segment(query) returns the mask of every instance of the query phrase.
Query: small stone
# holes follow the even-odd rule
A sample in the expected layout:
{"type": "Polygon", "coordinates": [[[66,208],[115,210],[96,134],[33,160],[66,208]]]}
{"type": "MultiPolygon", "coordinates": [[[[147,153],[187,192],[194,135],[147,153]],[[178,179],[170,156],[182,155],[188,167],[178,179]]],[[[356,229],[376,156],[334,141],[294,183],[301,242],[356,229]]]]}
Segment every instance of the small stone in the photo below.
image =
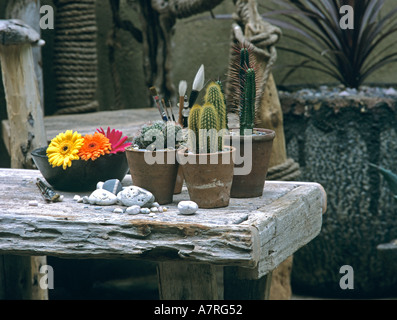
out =
{"type": "Polygon", "coordinates": [[[83,203],[83,198],[80,197],[77,201],[77,203],[83,203]]]}
{"type": "Polygon", "coordinates": [[[78,201],[80,198],[80,196],[79,195],[75,195],[73,198],[74,201],[78,201]]]}
{"type": "Polygon", "coordinates": [[[156,208],[160,207],[160,204],[157,202],[153,202],[152,205],[152,207],[158,207],[156,208]]]}
{"type": "Polygon", "coordinates": [[[167,207],[163,207],[163,212],[167,212],[168,210],[168,208],[167,207]]]}
{"type": "Polygon", "coordinates": [[[118,193],[117,196],[118,201],[123,205],[129,207],[135,205],[137,205],[141,207],[147,206],[151,206],[151,205],[154,201],[155,197],[152,193],[142,188],[135,186],[130,186],[128,187],[124,187],[123,190],[118,193]]]}
{"type": "Polygon", "coordinates": [[[102,210],[104,208],[100,207],[96,207],[93,209],[98,210],[102,210]]]}
{"type": "Polygon", "coordinates": [[[93,205],[111,205],[116,204],[117,200],[117,196],[112,193],[106,190],[102,189],[96,189],[88,198],[89,203],[93,205]]]}
{"type": "Polygon", "coordinates": [[[31,206],[37,207],[39,205],[38,201],[34,200],[33,201],[29,201],[28,205],[31,206]]]}
{"type": "Polygon", "coordinates": [[[60,195],[59,199],[58,197],[58,202],[63,202],[64,198],[64,195],[60,195]]]}
{"type": "Polygon", "coordinates": [[[150,208],[150,211],[154,213],[159,211],[157,207],[154,207],[150,208]]]}
{"type": "Polygon", "coordinates": [[[89,201],[89,197],[88,196],[84,196],[82,199],[82,202],[85,204],[89,204],[90,202],[89,201]]]}
{"type": "Polygon", "coordinates": [[[161,213],[165,210],[164,209],[161,205],[159,208],[158,206],[158,212],[161,213]]]}
{"type": "Polygon", "coordinates": [[[135,206],[131,206],[126,209],[126,213],[128,214],[135,215],[140,213],[141,207],[137,205],[133,205],[135,206]]]}
{"type": "Polygon", "coordinates": [[[104,182],[101,181],[97,183],[96,188],[97,189],[102,189],[104,182]]]}
{"type": "Polygon", "coordinates": [[[115,213],[119,213],[120,214],[124,213],[124,210],[120,208],[116,208],[112,211],[115,213]]]}
{"type": "Polygon", "coordinates": [[[141,208],[140,211],[140,213],[145,214],[149,214],[150,213],[150,209],[148,208],[141,208]]]}
{"type": "Polygon", "coordinates": [[[156,214],[152,212],[152,213],[149,214],[150,217],[156,217],[156,214]]]}
{"type": "Polygon", "coordinates": [[[180,203],[179,201],[178,207],[179,213],[183,215],[191,215],[196,213],[198,209],[198,204],[192,201],[181,201],[180,203]]]}
{"type": "Polygon", "coordinates": [[[106,190],[116,195],[121,191],[123,190],[122,184],[121,184],[120,180],[116,179],[112,179],[104,182],[102,186],[102,189],[106,190]]]}

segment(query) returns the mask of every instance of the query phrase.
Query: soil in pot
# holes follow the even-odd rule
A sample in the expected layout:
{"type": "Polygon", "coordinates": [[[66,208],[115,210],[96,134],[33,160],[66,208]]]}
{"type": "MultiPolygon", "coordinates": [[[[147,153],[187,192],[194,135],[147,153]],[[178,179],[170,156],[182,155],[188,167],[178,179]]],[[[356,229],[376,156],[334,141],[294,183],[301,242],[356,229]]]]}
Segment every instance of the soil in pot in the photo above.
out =
{"type": "Polygon", "coordinates": [[[231,135],[225,136],[225,144],[230,145],[236,148],[236,160],[231,191],[231,198],[243,198],[258,197],[262,196],[264,187],[273,145],[273,141],[275,137],[275,131],[267,129],[255,128],[254,130],[254,134],[249,136],[231,135]]]}
{"type": "Polygon", "coordinates": [[[126,149],[126,153],[132,180],[134,185],[145,189],[153,193],[157,202],[162,205],[172,203],[178,169],[178,163],[176,160],[176,150],[164,150],[154,151],[138,150],[130,148],[126,149]]]}
{"type": "Polygon", "coordinates": [[[225,147],[225,151],[216,153],[200,154],[189,153],[186,148],[178,151],[178,160],[183,169],[183,173],[189,194],[191,200],[197,203],[200,208],[214,208],[225,207],[229,205],[231,188],[233,177],[234,164],[233,160],[236,149],[233,147],[225,147]]]}

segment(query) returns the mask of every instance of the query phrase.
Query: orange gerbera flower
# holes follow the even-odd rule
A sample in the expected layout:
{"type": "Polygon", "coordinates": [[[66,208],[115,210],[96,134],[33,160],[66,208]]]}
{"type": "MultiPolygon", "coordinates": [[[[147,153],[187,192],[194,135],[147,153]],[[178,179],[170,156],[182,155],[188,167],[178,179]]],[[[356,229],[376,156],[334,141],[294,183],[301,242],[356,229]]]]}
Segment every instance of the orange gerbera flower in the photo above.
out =
{"type": "Polygon", "coordinates": [[[95,132],[93,136],[88,134],[84,136],[84,143],[80,150],[78,154],[80,158],[87,161],[88,159],[95,160],[102,155],[108,154],[111,149],[111,144],[108,138],[101,133],[95,132]]]}

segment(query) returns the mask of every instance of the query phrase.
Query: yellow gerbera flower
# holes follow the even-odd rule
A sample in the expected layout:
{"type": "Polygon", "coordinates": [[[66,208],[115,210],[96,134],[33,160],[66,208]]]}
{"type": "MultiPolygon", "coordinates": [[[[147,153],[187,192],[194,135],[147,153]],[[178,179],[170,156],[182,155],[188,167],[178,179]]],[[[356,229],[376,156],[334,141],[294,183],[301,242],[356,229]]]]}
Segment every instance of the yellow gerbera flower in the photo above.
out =
{"type": "Polygon", "coordinates": [[[47,154],[49,162],[53,167],[57,167],[62,166],[64,170],[72,165],[72,160],[78,160],[79,158],[78,153],[82,146],[84,142],[84,138],[78,133],[68,129],[65,133],[61,133],[56,136],[51,142],[47,149],[47,154]]]}

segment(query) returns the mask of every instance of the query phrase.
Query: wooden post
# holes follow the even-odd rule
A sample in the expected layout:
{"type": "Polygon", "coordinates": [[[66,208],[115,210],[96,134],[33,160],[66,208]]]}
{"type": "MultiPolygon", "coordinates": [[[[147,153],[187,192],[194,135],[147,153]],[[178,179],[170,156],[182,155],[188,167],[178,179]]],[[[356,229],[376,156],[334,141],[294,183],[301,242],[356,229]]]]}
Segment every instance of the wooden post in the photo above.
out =
{"type": "Polygon", "coordinates": [[[253,271],[249,269],[245,268],[237,267],[224,267],[224,300],[269,300],[272,276],[272,272],[270,272],[264,276],[259,279],[253,279],[252,275],[253,271]]]}
{"type": "MultiPolygon", "coordinates": [[[[5,19],[19,19],[23,21],[30,26],[39,34],[41,33],[40,24],[40,0],[9,0],[6,8],[5,19]]],[[[43,80],[42,59],[41,48],[37,46],[32,48],[35,71],[40,95],[42,109],[44,110],[44,85],[43,80]]]]}
{"type": "MultiPolygon", "coordinates": [[[[7,111],[10,129],[10,140],[11,168],[18,168],[33,169],[34,165],[30,153],[36,148],[47,145],[46,135],[44,125],[43,114],[34,66],[32,50],[32,45],[40,45],[44,43],[37,32],[20,20],[0,20],[0,59],[7,106],[7,111]]],[[[0,297],[6,299],[48,299],[48,291],[40,289],[38,280],[40,266],[46,263],[46,257],[35,257],[1,256],[0,261],[2,265],[0,279],[0,297]],[[8,285],[10,283],[18,283],[17,287],[8,285]]]]}
{"type": "Polygon", "coordinates": [[[159,295],[161,300],[214,300],[218,299],[218,293],[216,271],[216,267],[208,264],[196,264],[180,262],[160,262],[157,267],[159,287],[159,295]]]}

